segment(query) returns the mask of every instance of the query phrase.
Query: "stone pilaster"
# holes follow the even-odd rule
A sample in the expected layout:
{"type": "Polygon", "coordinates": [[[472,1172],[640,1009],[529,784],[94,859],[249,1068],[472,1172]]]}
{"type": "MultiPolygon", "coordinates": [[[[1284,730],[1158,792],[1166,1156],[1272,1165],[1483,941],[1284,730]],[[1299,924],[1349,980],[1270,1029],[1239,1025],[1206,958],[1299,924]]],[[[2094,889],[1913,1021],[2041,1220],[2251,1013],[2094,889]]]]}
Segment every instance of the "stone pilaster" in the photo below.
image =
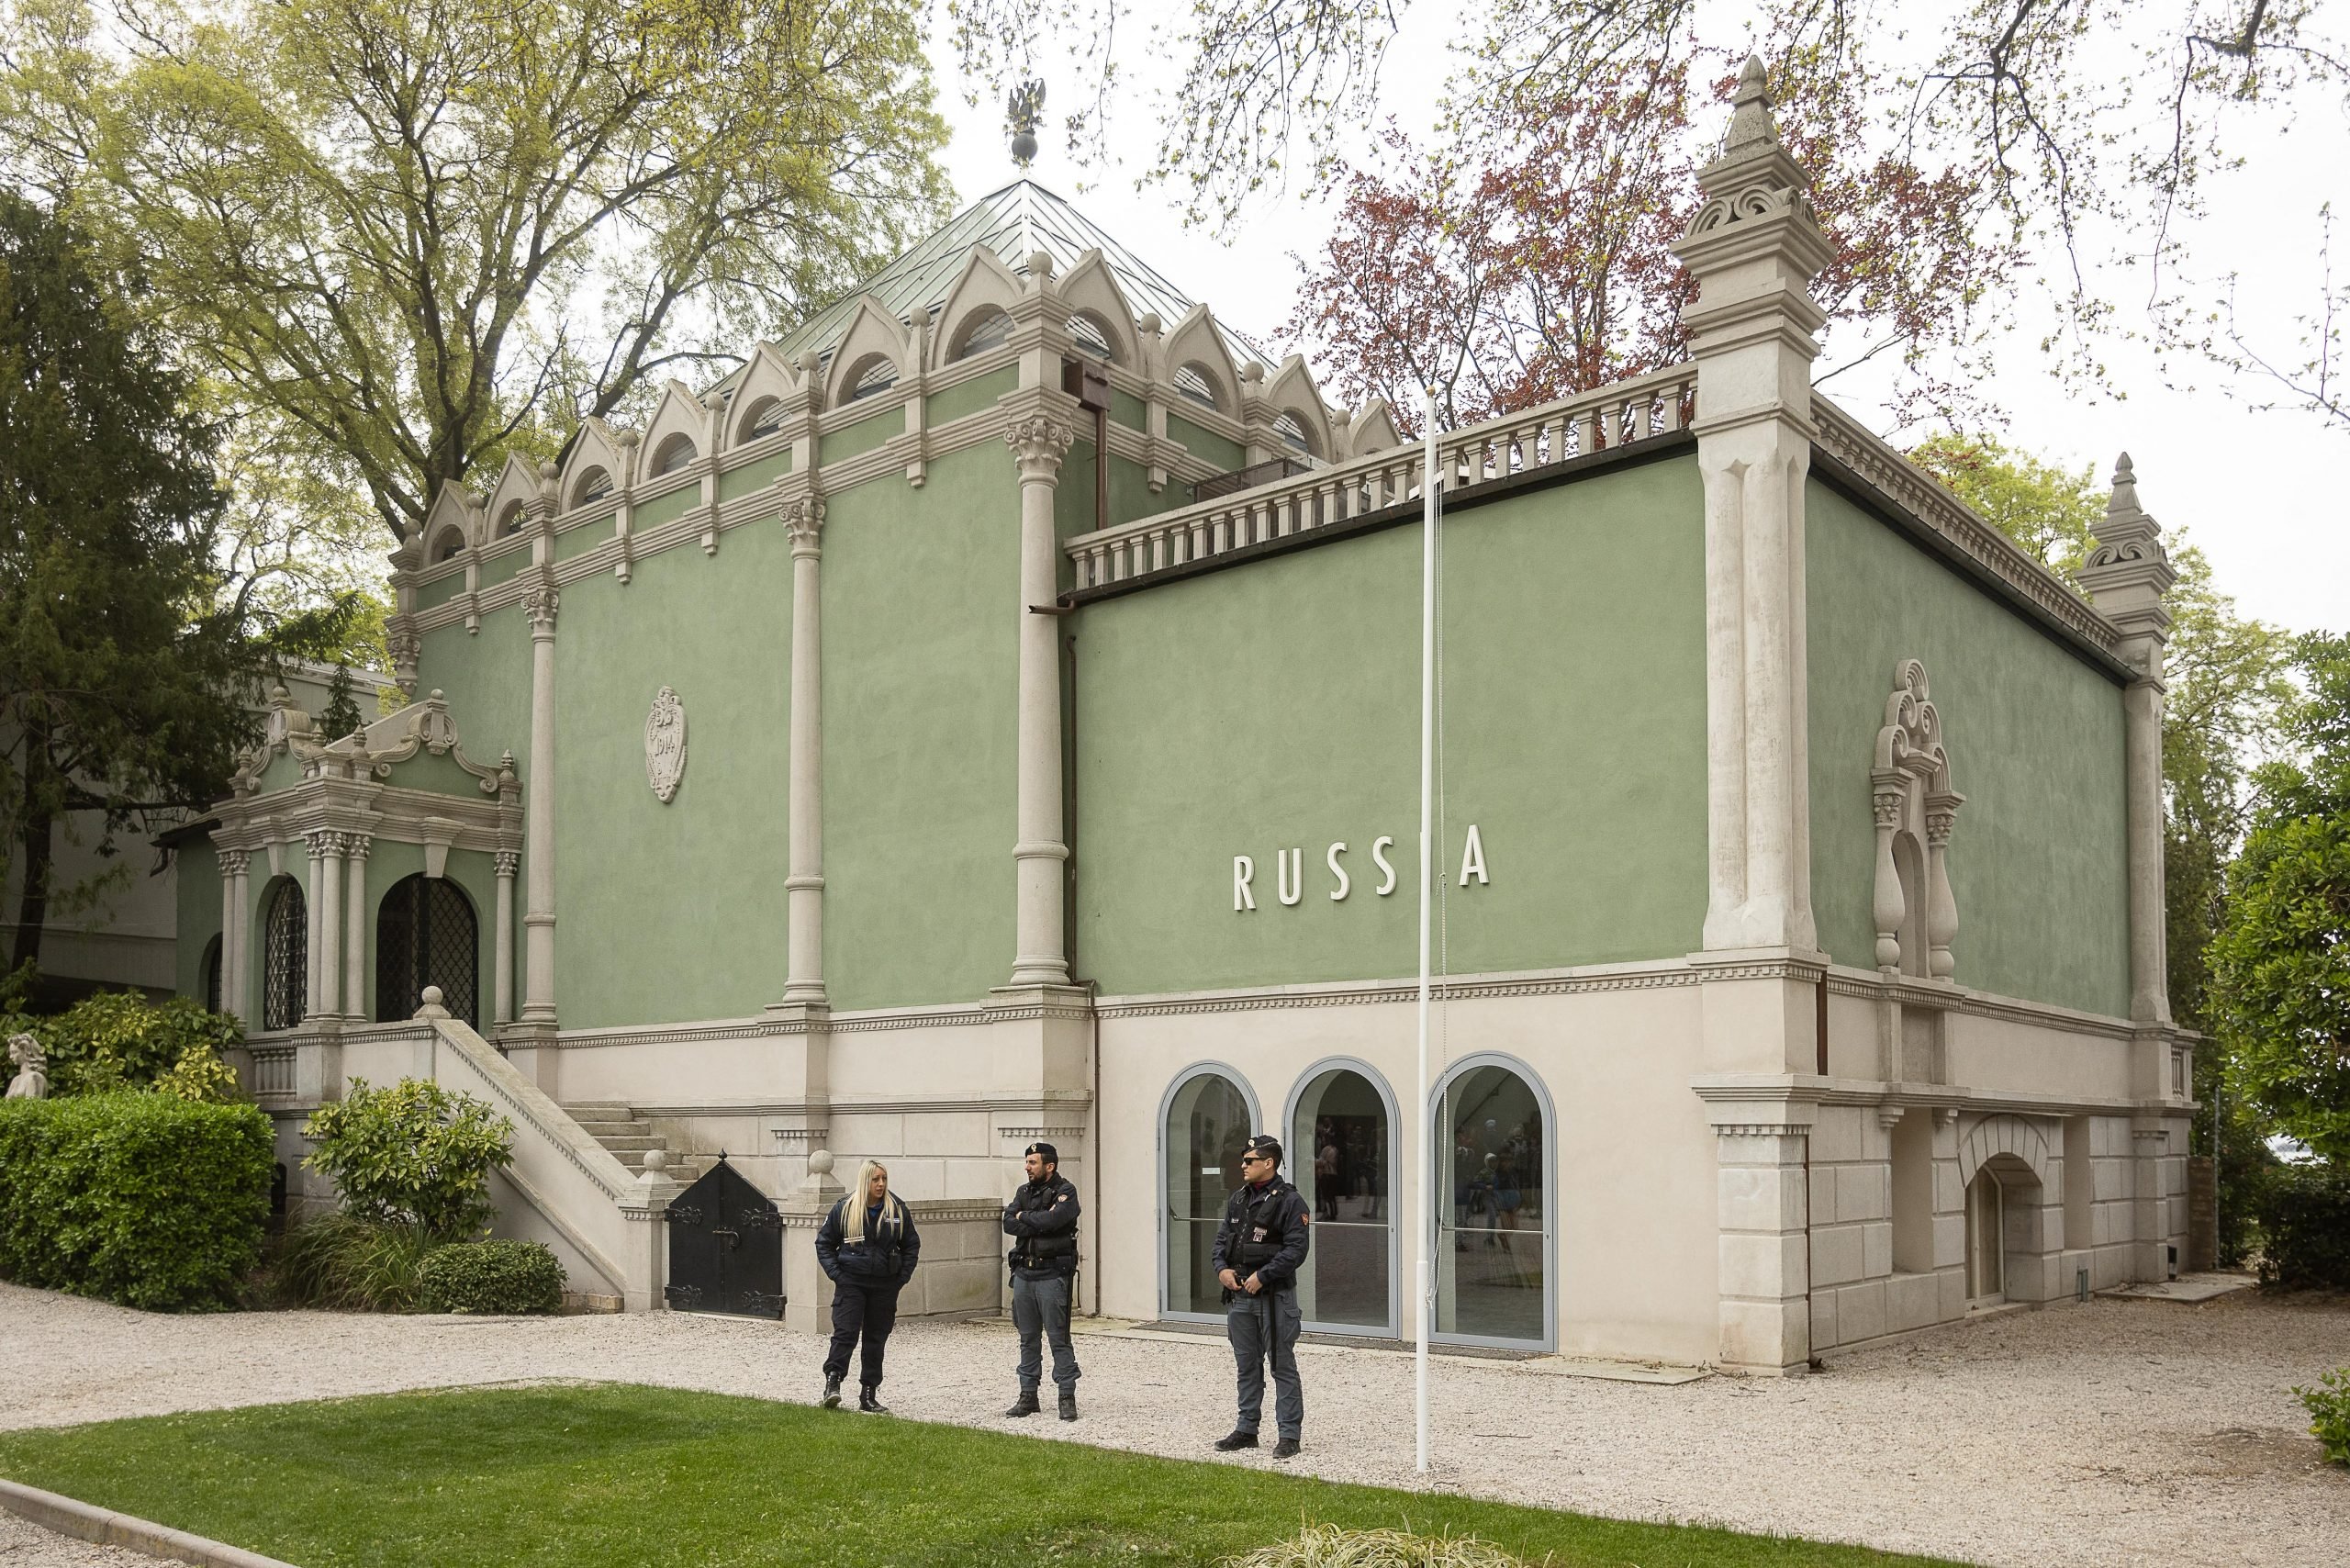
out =
{"type": "Polygon", "coordinates": [[[1018,720],[1017,734],[1016,942],[1012,987],[1067,985],[1064,917],[1067,846],[1063,834],[1062,715],[1057,617],[1050,613],[1058,595],[1055,496],[1058,472],[1073,438],[1071,430],[1043,413],[1016,417],[1006,433],[1021,481],[1018,720]]]}
{"type": "Polygon", "coordinates": [[[804,495],[786,502],[782,515],[792,543],[793,587],[790,662],[787,979],[783,1000],[789,1004],[822,1007],[828,1002],[822,971],[822,901],[823,890],[822,813],[822,743],[820,565],[825,503],[821,495],[804,495]]]}
{"type": "Polygon", "coordinates": [[[1695,430],[1706,503],[1709,890],[1703,945],[1708,949],[1814,949],[1817,938],[1809,898],[1804,497],[1811,440],[1810,368],[1823,316],[1807,287],[1832,254],[1808,205],[1808,174],[1779,143],[1760,62],[1747,61],[1722,152],[1699,174],[1705,202],[1675,250],[1698,287],[1684,313],[1697,370],[1695,430]]]}
{"type": "Polygon", "coordinates": [[[508,849],[495,852],[496,897],[494,943],[493,1023],[501,1025],[511,1021],[513,1005],[514,955],[513,929],[514,911],[514,885],[521,858],[518,851],[508,849]]]}
{"type": "Polygon", "coordinates": [[[342,943],[342,1013],[356,1022],[367,1018],[365,973],[367,897],[364,868],[373,845],[368,834],[352,833],[341,835],[345,859],[344,935],[342,943]]]}
{"type": "Polygon", "coordinates": [[[320,830],[303,834],[308,853],[309,872],[305,901],[306,931],[305,989],[302,1022],[306,1023],[326,1012],[323,986],[325,971],[323,925],[331,923],[322,920],[322,911],[328,907],[324,889],[328,834],[320,830]]]}
{"type": "Polygon", "coordinates": [[[1718,1233],[1718,1250],[1721,1364],[1770,1376],[1805,1372],[1810,1357],[1810,1282],[1806,1227],[1809,1199],[1806,1166],[1814,1106],[1786,1103],[1750,1105],[1726,1103],[1708,1105],[1717,1137],[1718,1233]]]}
{"type": "Polygon", "coordinates": [[[246,889],[250,854],[244,849],[221,849],[217,852],[222,881],[221,977],[220,1009],[241,1019],[246,1016],[244,969],[247,941],[246,889]]]}
{"type": "Polygon", "coordinates": [[[805,1181],[785,1195],[777,1205],[785,1217],[785,1322],[787,1328],[804,1333],[821,1333],[828,1327],[833,1287],[815,1263],[813,1234],[845,1189],[834,1176],[834,1156],[821,1147],[808,1153],[805,1181]]]}
{"type": "Polygon", "coordinates": [[[2117,462],[2106,521],[2097,531],[2097,547],[2078,576],[2098,612],[2123,633],[2118,654],[2135,674],[2124,698],[2132,1021],[2166,1026],[2172,1018],[2167,994],[2161,758],[2165,649],[2171,619],[2162,599],[2176,578],[2155,521],[2138,503],[2132,461],[2125,452],[2117,462]]]}
{"type": "Polygon", "coordinates": [[[523,1023],[551,1031],[556,1022],[554,971],[556,915],[554,888],[556,778],[555,730],[555,634],[560,596],[550,566],[543,566],[522,599],[532,637],[532,716],[524,820],[527,868],[523,1023]]]}

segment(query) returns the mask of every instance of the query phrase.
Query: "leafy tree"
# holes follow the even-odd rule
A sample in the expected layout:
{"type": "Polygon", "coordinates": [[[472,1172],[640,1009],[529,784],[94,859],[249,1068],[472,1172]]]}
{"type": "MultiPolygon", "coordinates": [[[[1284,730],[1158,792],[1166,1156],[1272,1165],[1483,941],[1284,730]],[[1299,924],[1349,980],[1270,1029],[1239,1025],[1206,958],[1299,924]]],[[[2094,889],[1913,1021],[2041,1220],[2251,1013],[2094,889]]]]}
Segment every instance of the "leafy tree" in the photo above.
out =
{"type": "Polygon", "coordinates": [[[123,248],[141,252],[143,307],[285,448],[296,477],[355,478],[380,521],[402,536],[418,528],[438,488],[515,450],[546,456],[573,415],[610,413],[669,374],[730,358],[720,347],[792,322],[869,269],[939,204],[945,185],[932,159],[942,141],[912,6],[903,0],[518,0],[488,7],[449,0],[18,0],[0,94],[0,150],[123,248]]]}
{"type": "MultiPolygon", "coordinates": [[[[1695,210],[1701,151],[1689,135],[1691,84],[1687,66],[1654,62],[1596,71],[1574,94],[1549,99],[1498,98],[1459,114],[1445,150],[1423,157],[1392,127],[1385,139],[1394,174],[1347,171],[1335,230],[1311,264],[1284,331],[1315,348],[1343,397],[1382,396],[1410,420],[1425,386],[1438,388],[1440,416],[1449,426],[1528,407],[1685,357],[1679,315],[1691,286],[1672,249],[1695,210]]],[[[1816,201],[1835,252],[1814,290],[1829,319],[1830,364],[1822,381],[1891,351],[1904,361],[1908,400],[1948,413],[1968,400],[1962,387],[1925,373],[1930,350],[1966,350],[1975,338],[1973,307],[2011,254],[1979,243],[1953,213],[1971,176],[1962,169],[1930,172],[1865,147],[1857,112],[1865,78],[1855,68],[1826,93],[1782,110],[1780,127],[1793,151],[1817,172],[1816,201]]],[[[1736,84],[1726,76],[1712,90],[1725,99],[1736,84]]]]}
{"type": "Polygon", "coordinates": [[[352,684],[349,662],[345,660],[338,664],[329,685],[328,700],[319,719],[319,733],[329,739],[337,739],[351,734],[361,727],[362,719],[352,695],[352,684]]]}
{"type": "MultiPolygon", "coordinates": [[[[1995,243],[2025,247],[2039,267],[1995,281],[2009,288],[2030,275],[2060,291],[2072,368],[2101,375],[2095,350],[2119,303],[2094,286],[2088,263],[2106,246],[2154,283],[2155,334],[2166,343],[2215,350],[2223,364],[2251,359],[2240,344],[2198,342],[2227,284],[2180,286],[2177,232],[2213,179],[2282,151],[2274,131],[2301,109],[2333,112],[2350,73],[2350,50],[2328,28],[2324,6],[2260,0],[2195,0],[2165,6],[2108,0],[1960,0],[1922,19],[1913,8],[1824,0],[1775,0],[1752,17],[1783,104],[1831,95],[1871,60],[1901,62],[1874,78],[1854,106],[1884,148],[1971,173],[1951,215],[1995,243]]],[[[997,87],[1057,54],[1096,90],[1065,122],[1072,152],[1100,160],[1113,106],[1132,102],[1121,68],[1137,46],[1174,65],[1176,85],[1152,105],[1158,133],[1149,175],[1173,188],[1193,220],[1229,225],[1291,162],[1325,174],[1337,164],[1348,135],[1375,118],[1382,63],[1413,6],[1405,0],[1200,0],[1165,22],[1129,0],[948,0],[952,42],[966,71],[997,87]]],[[[1479,0],[1447,13],[1466,61],[1450,85],[1456,104],[1567,102],[1629,63],[1689,62],[1697,50],[1698,0],[1479,0]]],[[[2308,374],[2278,350],[2293,396],[2316,407],[2308,374]]],[[[2311,332],[2331,331],[2342,296],[2329,286],[2311,332]]]]}
{"type": "Polygon", "coordinates": [[[1908,450],[1909,460],[1930,472],[1976,512],[2069,583],[2088,556],[2097,525],[2104,519],[2108,497],[2090,465],[2070,473],[2032,454],[2009,448],[1995,436],[1951,434],[1932,436],[1908,450]]]}
{"type": "Polygon", "coordinates": [[[186,380],[169,366],[154,336],[123,314],[84,239],[32,201],[0,191],[0,870],[15,857],[20,890],[12,967],[37,960],[51,902],[75,891],[51,885],[56,832],[83,832],[95,818],[100,855],[111,855],[116,836],[158,810],[198,806],[218,796],[251,724],[242,700],[252,689],[258,657],[251,622],[233,606],[220,607],[204,541],[220,505],[209,463],[214,435],[185,405],[186,380]]]}
{"type": "Polygon", "coordinates": [[[2210,949],[2211,1009],[2248,1096],[2281,1128],[2337,1166],[2350,1162],[2350,637],[2313,633],[2298,641],[2294,663],[2308,689],[2287,715],[2286,727],[2299,759],[2270,764],[2260,774],[2264,796],[2240,857],[2228,873],[2225,912],[2210,949]]]}

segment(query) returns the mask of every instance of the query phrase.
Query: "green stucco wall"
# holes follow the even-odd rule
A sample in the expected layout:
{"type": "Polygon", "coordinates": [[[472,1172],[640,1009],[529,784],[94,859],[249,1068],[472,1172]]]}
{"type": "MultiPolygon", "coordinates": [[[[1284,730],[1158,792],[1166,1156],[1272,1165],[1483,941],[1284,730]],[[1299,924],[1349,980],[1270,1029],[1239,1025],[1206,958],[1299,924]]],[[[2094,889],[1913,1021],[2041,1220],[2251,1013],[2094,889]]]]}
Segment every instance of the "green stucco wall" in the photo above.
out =
{"type": "Polygon", "coordinates": [[[2120,687],[1837,492],[1815,480],[1807,490],[1807,538],[1813,902],[1822,946],[1841,963],[1873,968],[1874,838],[1869,773],[1898,663],[1913,656],[1924,662],[1958,790],[1965,796],[1949,853],[1950,880],[1960,915],[1955,980],[1971,989],[2126,1017],[2129,994],[2123,710],[2120,687]]]}
{"type": "Polygon", "coordinates": [[[977,1001],[1008,978],[1013,947],[1019,485],[1001,443],[990,443],[934,459],[919,493],[890,476],[829,497],[823,558],[825,957],[827,986],[835,1009],[977,1001]]]}
{"type": "Polygon", "coordinates": [[[532,559],[532,548],[525,544],[484,558],[479,567],[479,583],[484,589],[514,577],[532,559]]]}
{"type": "Polygon", "coordinates": [[[819,436],[817,463],[821,465],[839,462],[879,446],[903,431],[904,408],[902,402],[893,404],[876,416],[819,436]]]}
{"type": "Polygon", "coordinates": [[[616,511],[588,522],[567,528],[555,535],[554,550],[554,558],[559,561],[567,560],[593,550],[612,538],[616,511]]]}
{"type": "Polygon", "coordinates": [[[1018,366],[1009,365],[975,377],[929,396],[924,408],[925,422],[933,428],[988,407],[1018,386],[1018,366]]]}
{"type": "Polygon", "coordinates": [[[1194,456],[1225,472],[1241,467],[1246,448],[1239,443],[1211,432],[1187,420],[1170,413],[1166,423],[1169,438],[1181,443],[1194,456]]]}
{"type": "MultiPolygon", "coordinates": [[[[1076,966],[1110,993],[1401,976],[1415,966],[1421,532],[1412,524],[1090,605],[1077,616],[1076,966]],[[1304,898],[1289,908],[1279,902],[1276,853],[1302,849],[1304,898]],[[1254,858],[1256,912],[1233,911],[1233,858],[1254,858]],[[1343,840],[1350,896],[1336,902],[1325,852],[1343,840]],[[1397,886],[1382,899],[1370,847],[1384,834],[1397,886]]],[[[1701,494],[1695,462],[1687,457],[1610,472],[1458,512],[1445,525],[1446,867],[1457,878],[1468,823],[1479,826],[1491,885],[1455,888],[1449,900],[1449,964],[1459,973],[1679,956],[1699,945],[1705,902],[1704,611],[1701,494]]]]}
{"type": "Polygon", "coordinates": [[[632,531],[640,532],[670,521],[700,505],[700,487],[697,483],[683,485],[635,506],[632,513],[632,531]]]}
{"type": "Polygon", "coordinates": [[[564,587],[556,649],[558,1005],[564,1025],[576,1028],[752,1014],[781,994],[785,974],[790,566],[788,533],[772,519],[728,531],[717,557],[688,546],[639,558],[628,585],[602,575],[564,587]],[[681,787],[666,805],[650,790],[644,764],[643,726],[662,685],[677,691],[688,715],[688,759],[681,787]]]}
{"type": "Polygon", "coordinates": [[[465,573],[460,566],[445,577],[419,586],[415,591],[415,602],[419,609],[435,608],[448,602],[465,589],[465,573]]]}
{"type": "Polygon", "coordinates": [[[788,447],[779,452],[720,474],[717,487],[719,498],[722,501],[733,499],[771,483],[778,477],[791,471],[792,452],[788,447]]]}

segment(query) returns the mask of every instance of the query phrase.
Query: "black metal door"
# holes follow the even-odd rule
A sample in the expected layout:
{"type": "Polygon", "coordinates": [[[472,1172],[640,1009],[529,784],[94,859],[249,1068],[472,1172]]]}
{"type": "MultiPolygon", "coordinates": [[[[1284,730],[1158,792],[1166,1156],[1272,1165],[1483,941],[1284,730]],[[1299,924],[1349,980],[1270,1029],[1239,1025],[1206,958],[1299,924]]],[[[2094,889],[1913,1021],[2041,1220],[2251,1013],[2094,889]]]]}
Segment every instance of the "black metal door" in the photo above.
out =
{"type": "Polygon", "coordinates": [[[782,1290],[782,1217],[778,1207],[732,1168],[722,1151],[716,1165],[670,1204],[668,1210],[669,1276],[665,1294],[672,1309],[781,1318],[784,1304],[782,1290]]]}

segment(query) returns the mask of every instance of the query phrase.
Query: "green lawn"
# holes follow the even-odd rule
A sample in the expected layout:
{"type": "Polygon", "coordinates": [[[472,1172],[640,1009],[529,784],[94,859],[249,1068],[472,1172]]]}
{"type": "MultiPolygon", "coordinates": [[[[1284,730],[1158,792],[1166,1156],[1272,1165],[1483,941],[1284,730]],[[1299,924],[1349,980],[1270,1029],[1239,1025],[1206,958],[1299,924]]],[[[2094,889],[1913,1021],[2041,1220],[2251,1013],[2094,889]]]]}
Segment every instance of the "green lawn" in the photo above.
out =
{"type": "Polygon", "coordinates": [[[608,1384],[554,1388],[466,1390],[277,1406],[0,1434],[0,1474],[315,1568],[462,1568],[571,1563],[594,1568],[848,1564],[944,1568],[1083,1562],[1203,1566],[1293,1532],[1303,1519],[1477,1534],[1529,1558],[1565,1564],[1762,1565],[1921,1562],[1862,1550],[1649,1525],[1316,1481],[1250,1468],[1156,1459],[1057,1441],[722,1395],[608,1384]]]}

